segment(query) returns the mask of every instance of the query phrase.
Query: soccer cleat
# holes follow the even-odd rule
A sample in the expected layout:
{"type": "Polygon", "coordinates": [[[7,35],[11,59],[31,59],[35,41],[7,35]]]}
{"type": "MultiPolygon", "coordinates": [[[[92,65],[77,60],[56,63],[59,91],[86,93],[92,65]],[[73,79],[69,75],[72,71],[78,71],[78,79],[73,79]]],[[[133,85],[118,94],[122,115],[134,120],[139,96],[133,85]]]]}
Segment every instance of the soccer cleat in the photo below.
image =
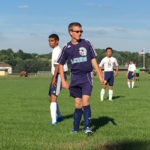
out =
{"type": "Polygon", "coordinates": [[[71,134],[77,134],[79,132],[74,130],[74,129],[72,129],[71,134]]]}
{"type": "Polygon", "coordinates": [[[114,100],[110,99],[108,100],[112,102],[114,100]]]}
{"type": "Polygon", "coordinates": [[[88,135],[92,135],[94,133],[92,131],[88,126],[84,131],[85,134],[88,135]]]}
{"type": "Polygon", "coordinates": [[[56,118],[57,122],[60,122],[64,120],[65,119],[61,116],[57,116],[57,120],[56,118]]]}

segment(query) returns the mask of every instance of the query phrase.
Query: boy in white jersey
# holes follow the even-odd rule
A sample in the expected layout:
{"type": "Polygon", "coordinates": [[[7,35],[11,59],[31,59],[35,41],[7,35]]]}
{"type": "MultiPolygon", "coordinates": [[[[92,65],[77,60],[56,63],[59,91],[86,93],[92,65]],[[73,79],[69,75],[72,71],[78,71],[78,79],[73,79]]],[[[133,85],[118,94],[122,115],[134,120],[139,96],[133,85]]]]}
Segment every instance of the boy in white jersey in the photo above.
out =
{"type": "Polygon", "coordinates": [[[127,74],[128,80],[127,85],[128,83],[128,88],[130,88],[131,86],[130,85],[130,81],[132,81],[132,89],[133,87],[134,89],[134,84],[135,84],[134,80],[134,76],[136,71],[136,67],[133,61],[134,60],[130,60],[130,64],[129,65],[127,74]]]}
{"type": "Polygon", "coordinates": [[[110,47],[106,48],[106,57],[103,58],[99,65],[100,69],[101,70],[104,65],[104,80],[108,81],[107,82],[106,84],[104,84],[100,93],[101,102],[102,101],[104,100],[104,96],[106,88],[107,83],[109,84],[109,100],[112,101],[113,93],[113,89],[114,77],[116,77],[118,73],[119,67],[118,63],[116,59],[117,58],[112,57],[112,49],[113,48],[110,47]],[[116,68],[115,73],[113,70],[115,65],[116,68]]]}
{"type": "MultiPolygon", "coordinates": [[[[51,83],[49,90],[50,102],[50,112],[52,121],[52,125],[55,125],[58,121],[62,121],[63,119],[63,117],[61,115],[57,101],[57,98],[60,92],[61,88],[61,80],[59,72],[59,63],[58,65],[57,60],[59,56],[61,53],[61,48],[58,46],[59,42],[59,38],[57,34],[51,34],[49,37],[49,44],[52,49],[53,47],[52,51],[51,66],[51,74],[53,75],[51,83]]],[[[66,78],[66,73],[68,69],[66,63],[64,66],[64,70],[65,80],[66,78]]]]}

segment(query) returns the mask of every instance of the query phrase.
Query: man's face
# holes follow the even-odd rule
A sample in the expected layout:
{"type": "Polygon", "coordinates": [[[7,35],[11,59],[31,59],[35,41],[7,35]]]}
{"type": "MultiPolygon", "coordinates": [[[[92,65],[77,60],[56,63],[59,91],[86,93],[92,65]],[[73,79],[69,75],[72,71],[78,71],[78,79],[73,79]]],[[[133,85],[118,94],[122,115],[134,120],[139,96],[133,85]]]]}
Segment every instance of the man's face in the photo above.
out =
{"type": "Polygon", "coordinates": [[[112,50],[111,49],[107,49],[106,53],[107,57],[111,57],[112,55],[112,50]]]}
{"type": "Polygon", "coordinates": [[[58,42],[59,41],[55,40],[55,38],[49,38],[49,45],[51,48],[55,48],[58,44],[58,42]]]}
{"type": "Polygon", "coordinates": [[[79,40],[82,34],[82,32],[83,32],[81,27],[77,26],[73,26],[71,32],[70,30],[70,34],[72,38],[72,39],[79,40]]]}

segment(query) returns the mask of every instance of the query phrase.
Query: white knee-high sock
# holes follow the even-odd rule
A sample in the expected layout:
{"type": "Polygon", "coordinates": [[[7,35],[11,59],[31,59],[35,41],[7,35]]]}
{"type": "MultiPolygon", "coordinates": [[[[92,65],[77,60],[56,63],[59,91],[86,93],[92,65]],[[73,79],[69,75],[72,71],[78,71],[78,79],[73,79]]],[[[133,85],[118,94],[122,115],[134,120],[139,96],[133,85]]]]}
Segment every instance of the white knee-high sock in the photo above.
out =
{"type": "Polygon", "coordinates": [[[134,88],[134,86],[135,82],[133,80],[132,82],[132,88],[134,88]]]}
{"type": "Polygon", "coordinates": [[[56,114],[57,110],[57,103],[55,102],[51,102],[50,105],[50,111],[52,122],[52,123],[56,123],[56,122],[57,112],[56,114]]]}
{"type": "Polygon", "coordinates": [[[102,89],[100,93],[101,102],[102,101],[104,100],[105,90],[106,89],[102,89]]]}
{"type": "Polygon", "coordinates": [[[128,81],[128,88],[130,88],[130,81],[128,81]]]}
{"type": "Polygon", "coordinates": [[[61,116],[61,113],[59,108],[58,101],[57,103],[57,116],[61,116]]]}
{"type": "Polygon", "coordinates": [[[109,88],[109,100],[112,100],[113,94],[113,90],[110,90],[109,88]]]}

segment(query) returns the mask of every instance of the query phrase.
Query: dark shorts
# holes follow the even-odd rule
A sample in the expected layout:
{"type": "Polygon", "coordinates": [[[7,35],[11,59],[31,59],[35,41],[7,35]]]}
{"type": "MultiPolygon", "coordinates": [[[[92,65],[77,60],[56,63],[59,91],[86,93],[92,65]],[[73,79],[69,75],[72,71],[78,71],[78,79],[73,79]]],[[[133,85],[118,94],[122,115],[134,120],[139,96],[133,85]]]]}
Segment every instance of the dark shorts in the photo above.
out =
{"type": "Polygon", "coordinates": [[[136,73],[136,77],[139,77],[139,73],[136,73]]]}
{"type": "Polygon", "coordinates": [[[104,80],[108,81],[107,82],[106,84],[109,84],[109,86],[113,86],[114,80],[114,72],[112,71],[108,72],[104,72],[104,80]]]}
{"type": "Polygon", "coordinates": [[[133,72],[129,71],[128,74],[128,79],[131,80],[134,78],[133,72]]]}
{"type": "Polygon", "coordinates": [[[91,94],[93,86],[93,77],[91,71],[90,73],[80,74],[79,75],[75,74],[72,73],[71,76],[71,81],[69,89],[70,91],[70,96],[71,96],[75,98],[82,98],[83,95],[86,95],[91,96],[91,94]]]}
{"type": "MultiPolygon", "coordinates": [[[[53,95],[52,94],[56,96],[58,96],[59,95],[62,88],[61,77],[60,79],[60,74],[58,73],[56,77],[56,86],[52,87],[52,82],[51,82],[49,90],[49,96],[53,95]]],[[[65,79],[67,79],[67,74],[68,73],[64,72],[65,79]]]]}

